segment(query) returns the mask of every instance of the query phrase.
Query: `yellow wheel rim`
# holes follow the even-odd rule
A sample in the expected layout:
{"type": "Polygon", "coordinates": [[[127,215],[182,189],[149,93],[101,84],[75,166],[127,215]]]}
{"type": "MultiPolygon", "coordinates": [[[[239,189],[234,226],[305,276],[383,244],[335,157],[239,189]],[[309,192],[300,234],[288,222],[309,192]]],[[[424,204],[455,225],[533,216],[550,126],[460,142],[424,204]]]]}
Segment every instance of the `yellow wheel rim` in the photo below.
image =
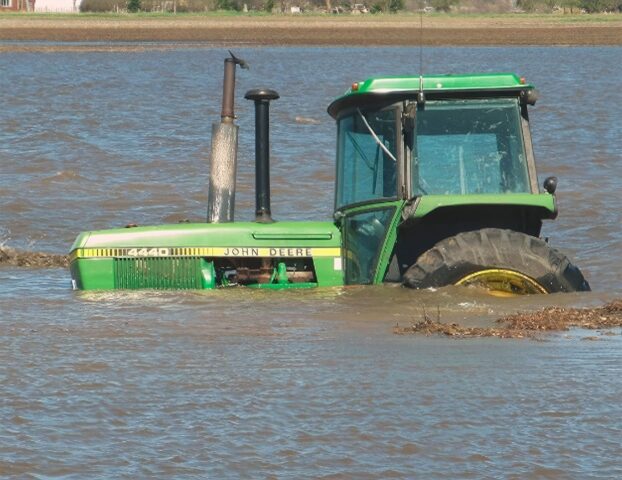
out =
{"type": "Polygon", "coordinates": [[[472,273],[458,280],[454,285],[468,286],[473,285],[483,287],[489,290],[491,294],[499,296],[524,295],[531,294],[544,294],[548,293],[546,289],[535,280],[521,273],[515,271],[503,269],[488,269],[472,273]]]}

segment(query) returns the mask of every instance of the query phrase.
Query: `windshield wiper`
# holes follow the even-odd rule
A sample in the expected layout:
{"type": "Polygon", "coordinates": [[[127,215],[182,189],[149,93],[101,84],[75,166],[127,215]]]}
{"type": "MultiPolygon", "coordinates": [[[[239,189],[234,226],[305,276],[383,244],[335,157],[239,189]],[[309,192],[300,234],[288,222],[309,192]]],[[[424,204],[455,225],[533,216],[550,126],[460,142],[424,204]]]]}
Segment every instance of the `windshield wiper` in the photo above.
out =
{"type": "Polygon", "coordinates": [[[357,112],[362,120],[367,129],[372,136],[375,141],[378,145],[389,157],[391,159],[395,162],[397,162],[397,159],[383,143],[379,138],[372,128],[369,124],[367,120],[358,107],[357,112]]]}

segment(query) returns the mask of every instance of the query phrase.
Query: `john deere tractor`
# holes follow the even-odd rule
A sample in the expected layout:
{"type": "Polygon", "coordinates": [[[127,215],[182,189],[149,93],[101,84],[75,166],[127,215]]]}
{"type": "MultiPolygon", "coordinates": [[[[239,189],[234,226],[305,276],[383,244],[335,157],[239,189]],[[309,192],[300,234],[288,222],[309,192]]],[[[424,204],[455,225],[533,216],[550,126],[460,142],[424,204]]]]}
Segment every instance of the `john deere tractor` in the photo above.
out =
{"type": "Polygon", "coordinates": [[[70,252],[73,286],[78,289],[210,289],[237,286],[274,289],[319,287],[394,282],[413,288],[471,285],[504,294],[531,294],[590,290],[588,283],[568,258],[539,237],[543,220],[556,218],[555,177],[545,179],[543,193],[539,189],[529,126],[528,108],[537,98],[534,87],[513,74],[438,75],[373,78],[353,84],[349,90],[330,104],[328,111],[337,124],[336,180],[334,218],[325,222],[273,222],[270,210],[268,152],[269,104],[279,96],[271,89],[250,90],[245,97],[256,104],[256,221],[233,222],[237,128],[233,123],[233,87],[235,66],[245,64],[234,56],[226,60],[222,121],[213,130],[208,219],[205,223],[146,226],[80,233],[70,252]]]}

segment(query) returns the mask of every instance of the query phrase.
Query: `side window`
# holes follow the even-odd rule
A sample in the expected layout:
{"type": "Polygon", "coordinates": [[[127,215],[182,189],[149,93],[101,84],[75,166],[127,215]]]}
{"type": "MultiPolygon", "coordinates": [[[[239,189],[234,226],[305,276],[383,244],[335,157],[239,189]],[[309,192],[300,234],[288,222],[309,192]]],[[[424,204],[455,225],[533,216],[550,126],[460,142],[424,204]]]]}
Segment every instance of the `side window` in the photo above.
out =
{"type": "Polygon", "coordinates": [[[380,252],[395,210],[393,207],[349,215],[344,219],[343,228],[345,242],[344,247],[346,279],[346,284],[372,284],[376,270],[380,252]]]}
{"type": "Polygon", "coordinates": [[[416,143],[413,155],[413,191],[417,194],[485,194],[530,192],[530,186],[520,121],[518,101],[511,99],[497,99],[493,100],[449,101],[428,102],[425,109],[417,114],[416,143]]]}
{"type": "Polygon", "coordinates": [[[351,115],[340,119],[338,129],[336,207],[377,199],[390,199],[396,197],[397,187],[397,173],[396,162],[397,154],[396,109],[368,112],[357,111],[351,115]]]}

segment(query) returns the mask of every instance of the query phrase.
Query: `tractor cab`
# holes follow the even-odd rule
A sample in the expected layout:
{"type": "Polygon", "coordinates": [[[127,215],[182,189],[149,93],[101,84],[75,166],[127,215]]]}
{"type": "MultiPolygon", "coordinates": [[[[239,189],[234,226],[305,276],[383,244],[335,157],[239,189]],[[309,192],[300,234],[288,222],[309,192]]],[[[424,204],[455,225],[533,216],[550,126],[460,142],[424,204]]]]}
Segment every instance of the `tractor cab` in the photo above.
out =
{"type": "Polygon", "coordinates": [[[335,218],[342,228],[346,283],[376,283],[382,281],[401,281],[405,272],[426,251],[439,241],[460,232],[485,228],[504,228],[538,236],[542,218],[553,218],[556,212],[552,195],[542,196],[539,192],[528,120],[527,105],[536,103],[536,90],[514,74],[479,74],[406,77],[376,78],[353,84],[346,94],[333,102],[327,110],[337,121],[337,162],[335,204],[335,218]]]}

